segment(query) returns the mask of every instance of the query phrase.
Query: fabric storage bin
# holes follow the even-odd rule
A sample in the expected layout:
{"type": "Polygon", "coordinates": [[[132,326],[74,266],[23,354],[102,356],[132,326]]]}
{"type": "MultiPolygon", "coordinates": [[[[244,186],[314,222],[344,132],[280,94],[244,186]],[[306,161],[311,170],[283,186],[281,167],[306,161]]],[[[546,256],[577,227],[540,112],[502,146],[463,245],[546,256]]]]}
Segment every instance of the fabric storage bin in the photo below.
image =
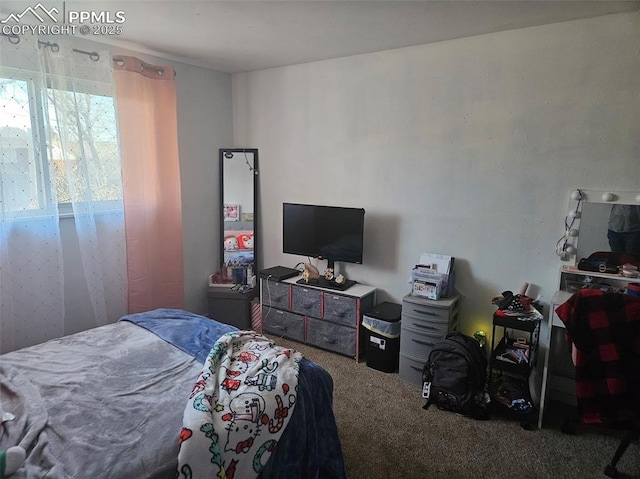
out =
{"type": "Polygon", "coordinates": [[[291,290],[292,302],[292,310],[297,313],[318,318],[321,317],[322,290],[314,289],[294,285],[291,290]]]}
{"type": "Polygon", "coordinates": [[[289,296],[290,286],[289,284],[268,280],[263,281],[261,304],[273,307],[283,309],[289,308],[289,296]]]}
{"type": "Polygon", "coordinates": [[[334,351],[349,356],[354,356],[356,351],[356,329],[351,328],[327,321],[311,318],[307,318],[307,343],[323,348],[329,348],[334,351]]]}
{"type": "Polygon", "coordinates": [[[298,341],[304,341],[304,317],[293,313],[271,308],[267,306],[263,306],[262,311],[262,323],[263,331],[276,335],[298,341]]]}
{"type": "Polygon", "coordinates": [[[355,327],[357,319],[357,310],[356,299],[354,298],[324,292],[324,314],[323,318],[327,320],[334,321],[347,326],[355,327]]]}

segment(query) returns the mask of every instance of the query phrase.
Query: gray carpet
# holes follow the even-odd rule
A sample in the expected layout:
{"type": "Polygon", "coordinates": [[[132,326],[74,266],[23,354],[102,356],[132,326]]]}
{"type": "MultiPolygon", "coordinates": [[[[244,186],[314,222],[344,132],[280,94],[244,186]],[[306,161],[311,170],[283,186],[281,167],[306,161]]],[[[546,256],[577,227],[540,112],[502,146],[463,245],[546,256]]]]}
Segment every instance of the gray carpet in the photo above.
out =
{"type": "MultiPolygon", "coordinates": [[[[347,357],[269,335],[278,344],[296,349],[309,359],[323,366],[334,378],[334,411],[340,434],[349,479],[391,478],[505,478],[516,479],[539,478],[604,478],[603,470],[615,451],[621,437],[621,432],[577,425],[575,435],[565,434],[560,430],[565,416],[575,417],[575,412],[552,403],[543,429],[530,431],[523,429],[518,420],[494,414],[488,421],[478,421],[432,407],[427,410],[421,409],[424,403],[419,388],[405,383],[395,374],[384,373],[368,367],[363,359],[358,363],[347,357]]],[[[640,445],[632,444],[618,465],[622,478],[640,478],[640,445]]]]}

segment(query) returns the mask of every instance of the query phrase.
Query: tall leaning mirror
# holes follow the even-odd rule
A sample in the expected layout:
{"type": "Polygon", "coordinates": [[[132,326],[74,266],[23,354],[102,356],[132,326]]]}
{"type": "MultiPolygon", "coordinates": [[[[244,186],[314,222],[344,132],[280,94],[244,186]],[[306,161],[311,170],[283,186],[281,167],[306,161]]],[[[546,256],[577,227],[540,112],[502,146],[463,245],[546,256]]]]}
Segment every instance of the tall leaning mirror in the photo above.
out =
{"type": "Polygon", "coordinates": [[[259,255],[257,231],[258,209],[257,193],[258,181],[258,149],[219,149],[220,176],[221,234],[220,264],[234,283],[253,286],[259,262],[259,255]]]}

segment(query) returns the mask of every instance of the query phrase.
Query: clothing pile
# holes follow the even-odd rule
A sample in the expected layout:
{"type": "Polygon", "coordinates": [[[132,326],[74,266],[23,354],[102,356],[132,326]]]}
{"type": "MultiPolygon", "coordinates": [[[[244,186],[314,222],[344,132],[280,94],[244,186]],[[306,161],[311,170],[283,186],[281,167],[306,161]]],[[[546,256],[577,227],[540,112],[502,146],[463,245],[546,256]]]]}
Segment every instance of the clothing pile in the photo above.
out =
{"type": "Polygon", "coordinates": [[[495,314],[502,316],[520,317],[534,319],[541,319],[542,315],[539,310],[540,306],[536,300],[530,297],[525,294],[528,284],[526,284],[517,295],[510,291],[505,291],[499,296],[493,298],[491,303],[499,307],[495,314]]]}

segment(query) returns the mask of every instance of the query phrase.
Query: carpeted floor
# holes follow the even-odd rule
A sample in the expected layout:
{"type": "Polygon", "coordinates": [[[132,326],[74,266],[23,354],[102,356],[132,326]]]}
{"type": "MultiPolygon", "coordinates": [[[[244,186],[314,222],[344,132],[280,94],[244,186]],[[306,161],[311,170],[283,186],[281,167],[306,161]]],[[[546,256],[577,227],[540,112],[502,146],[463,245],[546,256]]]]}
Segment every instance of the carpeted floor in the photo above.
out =
{"type": "MultiPolygon", "coordinates": [[[[427,410],[422,409],[423,402],[420,389],[401,381],[397,374],[384,373],[368,367],[363,359],[358,363],[353,359],[302,344],[270,336],[278,344],[293,348],[325,368],[334,378],[334,411],[340,434],[349,479],[396,478],[431,478],[435,479],[478,478],[507,478],[512,479],[545,478],[604,478],[603,470],[615,451],[621,437],[621,432],[577,425],[575,435],[563,434],[561,427],[567,414],[575,418],[575,413],[552,403],[543,429],[530,431],[522,428],[518,420],[494,414],[488,421],[477,421],[432,407],[427,410]]],[[[619,463],[622,478],[640,478],[640,445],[632,444],[619,463]]]]}

